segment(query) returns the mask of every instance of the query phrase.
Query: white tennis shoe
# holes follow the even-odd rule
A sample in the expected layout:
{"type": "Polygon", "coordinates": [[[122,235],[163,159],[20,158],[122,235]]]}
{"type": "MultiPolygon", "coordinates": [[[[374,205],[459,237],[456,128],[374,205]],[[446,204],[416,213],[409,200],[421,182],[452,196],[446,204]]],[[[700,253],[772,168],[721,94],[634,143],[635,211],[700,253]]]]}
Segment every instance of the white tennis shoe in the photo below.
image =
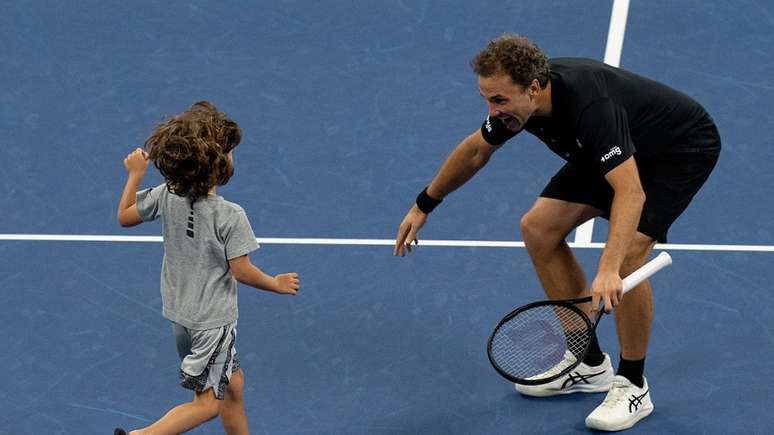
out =
{"type": "Polygon", "coordinates": [[[651,401],[647,381],[643,376],[643,387],[639,388],[624,377],[616,375],[613,379],[610,389],[602,404],[589,414],[585,421],[587,427],[598,430],[607,431],[618,431],[630,428],[653,411],[654,407],[651,401]]]}
{"type": "MultiPolygon", "coordinates": [[[[603,363],[597,366],[589,366],[582,362],[573,370],[549,383],[538,385],[529,385],[515,384],[515,389],[520,393],[528,396],[543,397],[581,392],[586,393],[604,392],[609,390],[614,373],[609,355],[605,353],[603,363]]],[[[570,351],[566,351],[564,358],[561,362],[543,374],[536,376],[536,378],[546,378],[559,373],[577,360],[570,351]]]]}

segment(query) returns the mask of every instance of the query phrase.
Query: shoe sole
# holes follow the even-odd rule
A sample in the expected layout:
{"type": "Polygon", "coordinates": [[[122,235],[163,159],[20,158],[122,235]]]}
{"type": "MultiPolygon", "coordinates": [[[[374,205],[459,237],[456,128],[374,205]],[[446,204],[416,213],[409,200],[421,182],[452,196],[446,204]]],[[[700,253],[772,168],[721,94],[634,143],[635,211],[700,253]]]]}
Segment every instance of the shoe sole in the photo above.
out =
{"type": "Polygon", "coordinates": [[[628,429],[632,427],[641,420],[646,417],[650,415],[654,409],[652,406],[651,408],[643,410],[643,412],[639,413],[637,417],[633,420],[622,425],[616,426],[605,427],[599,426],[595,426],[586,421],[586,426],[591,429],[610,432],[615,431],[620,431],[628,429]]]}
{"type": "Polygon", "coordinates": [[[529,387],[520,385],[516,386],[516,391],[522,395],[534,397],[547,397],[559,395],[563,395],[577,393],[594,393],[607,392],[610,388],[610,384],[605,385],[592,386],[588,385],[580,385],[561,390],[520,390],[519,388],[529,387]]]}

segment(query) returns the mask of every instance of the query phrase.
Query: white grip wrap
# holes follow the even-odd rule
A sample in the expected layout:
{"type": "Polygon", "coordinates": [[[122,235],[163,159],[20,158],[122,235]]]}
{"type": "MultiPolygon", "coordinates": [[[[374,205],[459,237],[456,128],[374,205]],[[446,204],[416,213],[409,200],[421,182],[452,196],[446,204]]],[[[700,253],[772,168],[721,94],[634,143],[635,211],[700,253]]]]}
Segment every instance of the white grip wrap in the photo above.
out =
{"type": "Polygon", "coordinates": [[[656,273],[663,268],[672,264],[672,257],[666,252],[661,252],[659,255],[623,279],[623,292],[624,294],[656,273]]]}

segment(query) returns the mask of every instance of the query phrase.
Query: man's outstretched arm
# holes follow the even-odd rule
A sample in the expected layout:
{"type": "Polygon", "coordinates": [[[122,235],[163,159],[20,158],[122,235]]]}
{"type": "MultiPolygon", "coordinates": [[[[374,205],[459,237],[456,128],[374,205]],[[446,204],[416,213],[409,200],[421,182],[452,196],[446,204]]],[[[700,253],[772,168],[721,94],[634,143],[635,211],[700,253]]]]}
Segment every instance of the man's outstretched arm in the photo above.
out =
{"type": "MultiPolygon", "coordinates": [[[[467,137],[453,150],[427,188],[426,193],[430,198],[439,201],[455,190],[463,185],[477,173],[481,168],[485,166],[491,156],[501,145],[493,146],[485,141],[480,131],[480,129],[467,137]]],[[[404,256],[406,252],[411,252],[411,242],[418,242],[417,233],[427,219],[429,211],[423,211],[414,203],[399,226],[393,255],[404,256]]]]}

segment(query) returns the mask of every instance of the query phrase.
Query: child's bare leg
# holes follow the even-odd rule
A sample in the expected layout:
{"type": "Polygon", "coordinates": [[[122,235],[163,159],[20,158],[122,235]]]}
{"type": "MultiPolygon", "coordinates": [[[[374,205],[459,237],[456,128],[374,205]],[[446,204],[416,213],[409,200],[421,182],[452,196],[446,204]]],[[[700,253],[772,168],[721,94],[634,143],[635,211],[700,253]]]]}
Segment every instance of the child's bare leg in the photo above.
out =
{"type": "Polygon", "coordinates": [[[179,405],[172,409],[160,419],[148,427],[130,432],[130,435],[156,435],[179,434],[195,428],[201,424],[214,418],[218,415],[219,409],[219,404],[213,393],[212,388],[200,393],[196,393],[193,401],[179,405]]]}
{"type": "Polygon", "coordinates": [[[242,368],[232,374],[225,396],[220,408],[220,415],[225,431],[228,435],[248,435],[249,431],[245,412],[243,399],[244,377],[242,368]]]}

